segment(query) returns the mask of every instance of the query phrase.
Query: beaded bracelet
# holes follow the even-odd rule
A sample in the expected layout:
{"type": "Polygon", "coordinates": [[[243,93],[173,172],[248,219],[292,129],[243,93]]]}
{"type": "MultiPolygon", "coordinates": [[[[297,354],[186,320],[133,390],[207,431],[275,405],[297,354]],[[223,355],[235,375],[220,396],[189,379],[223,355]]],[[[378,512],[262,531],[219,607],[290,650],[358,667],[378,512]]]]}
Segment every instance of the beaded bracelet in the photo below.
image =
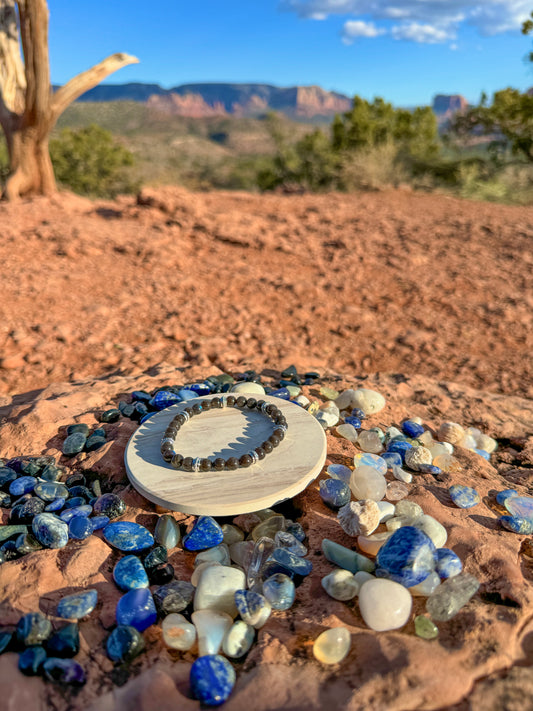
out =
{"type": "Polygon", "coordinates": [[[164,460],[170,463],[173,468],[196,472],[205,472],[213,469],[218,471],[227,470],[234,470],[240,467],[248,467],[263,459],[277,447],[284,437],[288,427],[286,419],[280,409],[271,403],[242,396],[236,397],[231,395],[204,400],[189,407],[185,407],[179,414],[175,416],[168,426],[161,442],[161,453],[164,460]],[[174,450],[175,439],[181,427],[192,417],[208,410],[220,409],[226,407],[256,409],[273,421],[275,427],[272,435],[257,447],[239,458],[233,456],[226,459],[219,457],[214,459],[194,457],[184,457],[174,450]]]}

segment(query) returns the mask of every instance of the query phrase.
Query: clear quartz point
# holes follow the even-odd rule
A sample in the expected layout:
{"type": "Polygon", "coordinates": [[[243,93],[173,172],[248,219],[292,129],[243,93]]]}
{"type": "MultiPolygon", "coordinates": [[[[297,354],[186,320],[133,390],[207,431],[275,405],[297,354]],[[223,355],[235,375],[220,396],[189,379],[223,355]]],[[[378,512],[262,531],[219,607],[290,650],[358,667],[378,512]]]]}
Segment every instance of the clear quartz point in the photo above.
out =
{"type": "Polygon", "coordinates": [[[262,592],[262,574],[266,561],[270,555],[277,547],[273,539],[266,537],[261,537],[256,543],[253,550],[251,560],[247,572],[247,581],[248,589],[260,593],[262,592]]]}

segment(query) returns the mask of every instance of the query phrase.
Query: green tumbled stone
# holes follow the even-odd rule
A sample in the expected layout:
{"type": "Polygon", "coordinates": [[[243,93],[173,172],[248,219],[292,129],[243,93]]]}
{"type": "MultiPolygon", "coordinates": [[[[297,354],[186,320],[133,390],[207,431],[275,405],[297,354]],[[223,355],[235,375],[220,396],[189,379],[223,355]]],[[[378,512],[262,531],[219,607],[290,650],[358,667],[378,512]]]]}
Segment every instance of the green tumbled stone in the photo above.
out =
{"type": "Polygon", "coordinates": [[[73,456],[81,452],[85,445],[87,438],[83,433],[79,432],[75,432],[67,437],[64,442],[62,452],[66,456],[73,456]]]}
{"type": "Polygon", "coordinates": [[[107,444],[107,440],[103,437],[94,435],[92,435],[86,439],[85,446],[85,450],[89,452],[94,451],[102,447],[107,444]]]}
{"type": "Polygon", "coordinates": [[[328,539],[323,539],[322,544],[322,551],[327,559],[339,567],[354,573],[361,571],[373,573],[375,569],[375,565],[373,561],[358,553],[328,539]]]}
{"type": "Polygon", "coordinates": [[[28,527],[24,525],[5,525],[0,527],[0,543],[5,541],[11,538],[19,536],[21,534],[26,534],[28,531],[28,527]]]}
{"type": "Polygon", "coordinates": [[[46,481],[57,481],[63,473],[62,469],[54,465],[50,464],[45,467],[40,474],[40,477],[46,481]]]}
{"type": "Polygon", "coordinates": [[[322,386],[319,391],[321,396],[329,400],[336,400],[339,396],[339,392],[335,389],[324,386],[322,386]]]}
{"type": "Polygon", "coordinates": [[[414,623],[415,625],[415,631],[416,635],[424,639],[429,640],[434,639],[438,636],[439,632],[437,627],[429,618],[422,615],[415,617],[414,623]]]}
{"type": "Polygon", "coordinates": [[[89,433],[89,426],[84,423],[78,423],[67,426],[67,435],[69,435],[77,433],[81,433],[88,437],[89,433]]]}
{"type": "Polygon", "coordinates": [[[113,408],[105,411],[99,416],[99,421],[105,423],[113,423],[117,421],[120,417],[121,412],[117,409],[113,408]]]}

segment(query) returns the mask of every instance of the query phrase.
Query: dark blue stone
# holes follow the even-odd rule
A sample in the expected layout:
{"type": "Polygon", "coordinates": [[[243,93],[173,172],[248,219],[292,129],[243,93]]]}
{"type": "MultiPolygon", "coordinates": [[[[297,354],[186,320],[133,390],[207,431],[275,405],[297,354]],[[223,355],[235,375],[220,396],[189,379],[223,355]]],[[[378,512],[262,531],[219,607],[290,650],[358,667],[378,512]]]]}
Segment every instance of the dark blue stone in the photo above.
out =
{"type": "Polygon", "coordinates": [[[43,664],[43,671],[45,676],[48,680],[71,685],[80,686],[84,684],[86,680],[85,674],[82,667],[78,663],[71,659],[50,658],[43,664]]]}
{"type": "Polygon", "coordinates": [[[195,522],[193,527],[189,534],[184,537],[183,542],[184,548],[188,550],[201,550],[213,547],[217,545],[223,541],[223,533],[221,528],[217,522],[211,516],[200,516],[195,522]]]}
{"type": "Polygon", "coordinates": [[[455,576],[462,572],[463,567],[460,559],[455,552],[447,548],[439,548],[436,552],[436,567],[435,569],[441,578],[446,579],[455,576]]]}
{"type": "Polygon", "coordinates": [[[29,553],[33,552],[37,550],[41,550],[43,547],[35,538],[30,532],[25,534],[21,534],[16,538],[15,544],[17,552],[21,555],[25,555],[29,553]]]}
{"type": "Polygon", "coordinates": [[[162,391],[157,392],[155,396],[150,400],[150,404],[154,409],[158,410],[162,410],[175,404],[182,401],[182,398],[176,393],[169,391],[162,390],[162,391]]]}
{"type": "Polygon", "coordinates": [[[412,438],[416,438],[421,436],[425,431],[423,426],[411,420],[407,420],[402,423],[402,429],[405,435],[412,438]]]}
{"type": "Polygon", "coordinates": [[[130,625],[136,628],[140,633],[157,621],[157,613],[153,598],[149,589],[145,588],[140,588],[131,590],[121,597],[117,604],[116,611],[116,620],[118,625],[130,625]]]}
{"type": "Polygon", "coordinates": [[[287,388],[283,387],[272,391],[268,394],[271,396],[286,400],[290,400],[290,393],[287,388]]]}
{"type": "Polygon", "coordinates": [[[152,417],[154,413],[148,413],[139,420],[140,424],[142,424],[152,417]]]}
{"type": "Polygon", "coordinates": [[[306,536],[305,532],[301,524],[297,522],[291,522],[286,524],[286,531],[294,536],[298,541],[302,542],[305,540],[306,536]]]}
{"type": "Polygon", "coordinates": [[[58,515],[62,522],[69,523],[74,517],[86,517],[90,516],[93,511],[92,505],[87,504],[83,504],[70,508],[65,509],[58,515]]]}
{"type": "Polygon", "coordinates": [[[136,556],[132,555],[128,555],[120,559],[115,566],[113,573],[113,577],[116,583],[121,589],[126,591],[141,588],[147,588],[149,584],[148,576],[144,567],[140,559],[136,556]]]}
{"type": "Polygon", "coordinates": [[[411,587],[425,580],[435,567],[436,549],[430,538],[420,530],[412,526],[404,526],[395,531],[379,551],[376,560],[376,566],[386,572],[386,577],[407,587],[411,587]]]}
{"type": "Polygon", "coordinates": [[[388,444],[387,448],[387,452],[394,452],[399,454],[402,458],[402,464],[405,459],[405,452],[409,449],[411,449],[413,445],[411,443],[394,439],[388,444]]]}
{"type": "Polygon", "coordinates": [[[154,542],[152,534],[143,526],[134,522],[124,521],[114,522],[107,525],[103,530],[103,534],[105,539],[109,544],[122,551],[127,552],[136,552],[144,550],[153,546],[154,542]]]}
{"type": "Polygon", "coordinates": [[[334,509],[337,509],[347,504],[351,498],[351,491],[348,485],[344,482],[338,479],[327,479],[321,481],[319,485],[319,492],[321,497],[325,504],[334,509]]]}
{"type": "Polygon", "coordinates": [[[106,444],[107,440],[103,437],[95,435],[91,435],[91,436],[87,438],[85,445],[85,451],[89,452],[98,450],[106,444]]]}
{"type": "Polygon", "coordinates": [[[99,514],[107,516],[112,520],[117,518],[125,513],[126,509],[126,504],[119,496],[113,493],[108,493],[98,497],[97,501],[94,504],[94,510],[95,514],[99,514]]]}
{"type": "Polygon", "coordinates": [[[419,464],[417,468],[418,473],[425,474],[429,474],[435,476],[442,474],[442,469],[437,466],[430,464],[419,464]]]}
{"type": "Polygon", "coordinates": [[[359,429],[362,427],[362,423],[360,419],[356,417],[352,416],[346,416],[343,421],[347,424],[351,424],[355,429],[359,429]]]}
{"type": "Polygon", "coordinates": [[[64,456],[72,457],[81,452],[84,448],[87,437],[81,432],[75,432],[74,434],[68,435],[63,444],[62,452],[64,456]]]}
{"type": "Polygon", "coordinates": [[[54,657],[69,658],[74,656],[78,653],[80,645],[79,632],[79,628],[77,623],[69,623],[52,635],[46,644],[46,649],[49,656],[54,657]]]}
{"type": "Polygon", "coordinates": [[[31,497],[26,500],[20,505],[15,504],[11,512],[10,522],[20,524],[30,524],[36,515],[42,513],[45,507],[45,503],[37,497],[31,497]]]}
{"type": "Polygon", "coordinates": [[[192,601],[195,593],[195,588],[190,582],[177,580],[161,586],[154,592],[153,597],[158,613],[162,617],[172,613],[179,613],[186,609],[192,601]]]}
{"type": "Polygon", "coordinates": [[[483,458],[488,461],[490,461],[490,453],[484,450],[475,448],[474,451],[483,458]]]}
{"type": "Polygon", "coordinates": [[[38,482],[34,488],[34,494],[47,503],[49,503],[60,497],[66,498],[70,495],[66,485],[60,482],[48,482],[38,482]]]}
{"type": "Polygon", "coordinates": [[[63,497],[59,497],[47,505],[45,506],[44,511],[47,512],[53,512],[60,511],[63,507],[65,503],[65,499],[63,497]]]}
{"type": "Polygon", "coordinates": [[[32,530],[35,537],[43,546],[50,548],[56,549],[64,547],[68,542],[68,526],[58,517],[54,514],[50,513],[39,513],[33,518],[32,525],[32,530]]]}
{"type": "Polygon", "coordinates": [[[13,496],[21,496],[25,494],[30,493],[34,490],[35,486],[37,483],[37,479],[32,476],[22,476],[12,481],[9,487],[9,493],[13,496]]]}
{"type": "Polygon", "coordinates": [[[108,657],[115,662],[126,663],[131,661],[143,651],[145,645],[143,637],[138,630],[134,627],[126,625],[120,625],[115,628],[107,639],[106,646],[108,657]]]}
{"type": "Polygon", "coordinates": [[[93,494],[86,486],[82,485],[76,485],[69,488],[69,497],[74,498],[79,498],[77,497],[83,498],[86,502],[93,498],[93,494]]]}
{"type": "Polygon", "coordinates": [[[148,572],[150,583],[152,585],[160,585],[168,583],[174,579],[174,567],[169,563],[163,563],[149,569],[148,572]]]}
{"type": "Polygon", "coordinates": [[[266,578],[278,573],[282,573],[292,578],[298,579],[306,576],[310,574],[313,567],[311,562],[307,560],[295,555],[285,548],[276,548],[267,558],[263,572],[263,577],[266,578]]]}
{"type": "Polygon", "coordinates": [[[5,490],[9,490],[10,485],[17,477],[17,472],[10,468],[6,467],[0,467],[0,489],[5,490]]]}
{"type": "Polygon", "coordinates": [[[499,520],[502,526],[508,530],[520,534],[529,535],[533,533],[533,523],[527,519],[519,516],[505,515],[499,518],[499,520]]]}
{"type": "Polygon", "coordinates": [[[89,537],[94,531],[92,520],[84,516],[76,516],[69,521],[69,537],[73,539],[83,540],[89,537]]]}
{"type": "Polygon", "coordinates": [[[194,392],[198,396],[204,396],[210,394],[211,390],[209,386],[205,383],[195,383],[187,387],[189,390],[194,392]]]}
{"type": "Polygon", "coordinates": [[[0,491],[0,507],[5,508],[11,508],[12,504],[11,496],[7,493],[0,491]]]}
{"type": "Polygon", "coordinates": [[[363,420],[366,419],[366,415],[364,411],[362,409],[358,408],[354,408],[353,410],[352,408],[351,414],[352,416],[358,418],[359,420],[363,420]]]}
{"type": "Polygon", "coordinates": [[[50,621],[37,611],[33,613],[29,613],[20,618],[16,628],[16,637],[18,642],[24,646],[30,646],[39,645],[46,641],[52,633],[52,626],[50,621]]]}
{"type": "Polygon", "coordinates": [[[40,477],[46,481],[57,481],[63,472],[60,468],[53,464],[49,464],[40,472],[40,477]]]}
{"type": "Polygon", "coordinates": [[[40,674],[44,663],[47,658],[46,652],[42,646],[33,646],[28,648],[19,656],[18,665],[19,670],[24,674],[28,676],[34,676],[40,674]]]}
{"type": "Polygon", "coordinates": [[[192,390],[186,389],[188,388],[184,388],[180,390],[179,389],[178,394],[181,399],[181,401],[186,401],[194,399],[198,397],[197,393],[192,390]]]}
{"type": "Polygon", "coordinates": [[[470,508],[478,504],[481,499],[477,491],[470,487],[462,485],[454,485],[449,488],[449,493],[452,500],[459,508],[470,508]]]}
{"type": "Polygon", "coordinates": [[[236,675],[232,666],[225,658],[220,655],[206,655],[196,659],[191,668],[190,673],[190,685],[194,697],[207,706],[216,706],[225,702],[232,692],[235,682],[236,675]]]}
{"type": "Polygon", "coordinates": [[[85,498],[81,496],[77,496],[68,499],[65,504],[65,508],[66,510],[80,507],[85,505],[87,502],[85,498]]]}
{"type": "Polygon", "coordinates": [[[131,394],[132,401],[148,403],[151,399],[151,394],[145,391],[133,391],[131,394]]]}
{"type": "Polygon", "coordinates": [[[90,589],[62,598],[57,607],[57,616],[66,619],[80,619],[91,613],[97,604],[98,596],[97,590],[90,589]]]}
{"type": "Polygon", "coordinates": [[[167,550],[164,546],[158,545],[144,557],[143,562],[144,567],[148,570],[157,566],[163,563],[166,563],[168,559],[168,554],[167,550]]]}
{"type": "Polygon", "coordinates": [[[518,496],[518,492],[513,489],[508,489],[500,491],[496,496],[497,503],[503,506],[506,500],[512,497],[518,496]]]}
{"type": "Polygon", "coordinates": [[[89,433],[89,426],[84,423],[78,423],[67,426],[66,430],[67,436],[77,433],[81,433],[88,437],[89,433]]]}
{"type": "Polygon", "coordinates": [[[13,638],[13,633],[4,631],[0,631],[0,654],[1,654],[9,649],[13,638]]]}
{"type": "Polygon", "coordinates": [[[97,530],[101,529],[105,527],[109,524],[110,520],[108,516],[99,515],[101,516],[95,516],[91,518],[91,521],[93,526],[93,530],[97,530]]]}

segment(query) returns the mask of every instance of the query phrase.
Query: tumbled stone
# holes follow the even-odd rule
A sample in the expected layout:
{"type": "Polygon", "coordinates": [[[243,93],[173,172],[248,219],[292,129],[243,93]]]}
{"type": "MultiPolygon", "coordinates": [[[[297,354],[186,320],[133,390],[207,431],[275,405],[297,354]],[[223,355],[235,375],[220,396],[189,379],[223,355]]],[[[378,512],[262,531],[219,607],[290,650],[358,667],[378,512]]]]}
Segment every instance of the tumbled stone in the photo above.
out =
{"type": "Polygon", "coordinates": [[[229,524],[224,524],[220,527],[223,533],[223,543],[228,546],[234,543],[244,540],[244,533],[241,529],[236,526],[229,524]]]}
{"type": "Polygon", "coordinates": [[[40,674],[44,663],[48,657],[43,647],[38,645],[29,647],[20,654],[18,662],[18,668],[25,676],[34,676],[40,674]]]}
{"type": "Polygon", "coordinates": [[[462,426],[457,423],[447,421],[442,423],[439,428],[437,434],[439,441],[443,442],[447,442],[453,445],[459,444],[463,439],[465,435],[465,431],[462,426]]]}
{"type": "Polygon", "coordinates": [[[274,537],[274,542],[279,548],[283,548],[289,551],[290,553],[300,557],[307,555],[307,549],[294,535],[287,531],[277,531],[274,537]]]}
{"type": "Polygon", "coordinates": [[[87,438],[85,434],[81,432],[75,432],[67,436],[63,444],[62,452],[64,456],[72,457],[79,453],[83,451],[87,438]]]}
{"type": "Polygon", "coordinates": [[[479,581],[473,576],[466,573],[462,573],[444,581],[434,592],[428,599],[426,603],[426,608],[432,619],[438,621],[447,621],[453,618],[469,601],[477,591],[479,587],[479,581]]]}
{"type": "Polygon", "coordinates": [[[344,465],[340,464],[330,464],[327,468],[327,473],[332,479],[339,480],[347,484],[349,483],[352,474],[352,470],[348,467],[344,465]]]}
{"type": "Polygon", "coordinates": [[[198,644],[198,652],[201,657],[207,654],[217,654],[221,647],[225,635],[232,625],[233,621],[232,617],[228,614],[220,611],[209,609],[204,609],[193,612],[191,618],[197,632],[198,644]]]}
{"type": "Polygon", "coordinates": [[[220,563],[222,565],[230,565],[231,561],[229,548],[226,544],[222,543],[209,549],[204,550],[197,554],[194,563],[195,567],[203,563],[215,561],[220,563]]]}
{"type": "Polygon", "coordinates": [[[85,423],[78,423],[72,424],[67,426],[66,432],[68,436],[77,433],[81,433],[88,437],[89,433],[89,426],[85,423]]]}
{"type": "Polygon", "coordinates": [[[412,420],[405,420],[402,424],[402,429],[405,435],[412,438],[416,438],[420,436],[424,433],[424,427],[420,424],[412,420]]]}
{"type": "Polygon", "coordinates": [[[174,567],[169,563],[163,563],[148,569],[148,576],[151,585],[160,585],[169,583],[174,577],[174,567]]]}
{"type": "Polygon", "coordinates": [[[105,423],[113,423],[118,421],[120,417],[120,412],[117,408],[113,408],[105,411],[99,416],[99,421],[105,423]]]}
{"type": "Polygon", "coordinates": [[[497,493],[496,498],[497,503],[504,507],[505,501],[510,498],[519,496],[517,490],[513,489],[506,489],[497,493]]]}
{"type": "Polygon", "coordinates": [[[353,443],[357,442],[358,436],[357,431],[353,425],[345,422],[345,423],[338,425],[336,429],[336,433],[342,438],[346,439],[353,443]]]}
{"type": "MultiPolygon", "coordinates": [[[[333,509],[337,509],[346,505],[350,501],[351,495],[351,491],[348,485],[339,479],[330,478],[321,481],[319,485],[319,492],[322,499],[326,505],[333,509]]],[[[351,470],[347,469],[350,473],[351,476],[351,470]]]]}
{"type": "Polygon", "coordinates": [[[251,535],[253,540],[256,541],[263,537],[268,537],[273,539],[277,531],[283,531],[285,528],[285,519],[282,515],[276,514],[263,521],[253,529],[251,535]]]}
{"type": "Polygon", "coordinates": [[[533,533],[533,523],[527,519],[519,516],[509,516],[505,515],[505,516],[500,517],[499,521],[502,526],[508,530],[519,534],[528,535],[533,533]]]}
{"type": "Polygon", "coordinates": [[[318,661],[324,664],[336,664],[342,661],[347,655],[350,649],[351,643],[351,636],[349,631],[343,627],[337,627],[325,631],[318,636],[313,645],[313,654],[318,661]]]}
{"type": "Polygon", "coordinates": [[[396,481],[388,483],[385,496],[390,501],[398,501],[404,499],[409,493],[409,489],[405,484],[400,481],[396,481]]]}
{"type": "Polygon", "coordinates": [[[353,460],[356,469],[363,465],[371,467],[384,476],[386,475],[388,467],[385,459],[381,456],[367,452],[359,452],[354,455],[353,460]]]}
{"type": "Polygon", "coordinates": [[[196,587],[198,586],[202,573],[209,567],[214,566],[220,566],[221,564],[220,562],[213,560],[208,560],[203,562],[202,561],[199,565],[195,565],[195,568],[191,576],[190,581],[193,586],[196,587]]]}
{"type": "Polygon", "coordinates": [[[368,627],[376,631],[386,631],[402,628],[407,622],[411,613],[412,599],[410,592],[402,585],[391,580],[383,579],[375,579],[364,583],[359,592],[359,608],[364,621],[368,627]]]}
{"type": "Polygon", "coordinates": [[[97,589],[90,589],[82,592],[67,596],[61,599],[57,607],[57,616],[67,619],[80,619],[91,613],[94,609],[97,603],[98,597],[97,589]]]}
{"type": "Polygon", "coordinates": [[[80,646],[79,631],[78,623],[70,623],[53,634],[48,640],[46,644],[46,649],[49,656],[54,657],[69,658],[75,656],[79,651],[80,646]]]}
{"type": "Polygon", "coordinates": [[[60,497],[54,500],[44,507],[44,511],[53,513],[59,511],[64,507],[65,503],[65,499],[60,497]]]}
{"type": "Polygon", "coordinates": [[[377,502],[378,507],[380,511],[380,523],[382,523],[393,517],[395,514],[395,506],[392,502],[382,500],[382,501],[377,502]]]}
{"type": "Polygon", "coordinates": [[[165,616],[171,613],[179,613],[186,609],[191,603],[194,597],[195,589],[193,585],[187,581],[176,580],[159,587],[153,594],[153,598],[158,612],[160,616],[165,616]]]}
{"type": "Polygon", "coordinates": [[[43,549],[43,547],[31,533],[21,534],[16,538],[15,545],[17,550],[20,555],[25,555],[32,552],[43,549]]]}
{"type": "Polygon", "coordinates": [[[376,454],[383,451],[384,447],[381,439],[377,433],[369,430],[359,432],[357,443],[358,445],[364,452],[376,454]]]}
{"type": "Polygon", "coordinates": [[[225,702],[232,692],[235,682],[236,674],[230,663],[223,657],[217,654],[201,656],[193,663],[190,672],[190,685],[194,697],[207,706],[216,706],[225,702]]]}
{"type": "Polygon", "coordinates": [[[361,551],[369,555],[376,556],[381,548],[391,536],[392,532],[388,531],[375,533],[367,536],[360,535],[357,539],[357,544],[361,551]]]}
{"type": "Polygon", "coordinates": [[[124,514],[126,510],[126,503],[117,495],[112,493],[108,493],[98,497],[93,507],[94,511],[96,514],[108,516],[112,520],[124,514]]]}
{"type": "Polygon", "coordinates": [[[231,388],[231,393],[247,393],[265,395],[265,389],[260,383],[251,381],[239,381],[234,384],[231,388]]]}
{"type": "Polygon", "coordinates": [[[17,537],[21,534],[25,534],[29,531],[26,525],[5,525],[0,527],[0,544],[9,539],[17,537]]]}
{"type": "Polygon", "coordinates": [[[128,625],[118,625],[109,636],[106,643],[106,648],[108,656],[114,662],[126,663],[131,661],[143,651],[145,645],[143,637],[136,628],[128,625]]]}
{"type": "Polygon", "coordinates": [[[528,521],[533,525],[533,497],[525,496],[510,496],[505,499],[504,505],[507,510],[513,516],[522,518],[528,521]]]}
{"type": "Polygon", "coordinates": [[[215,566],[206,569],[203,573],[198,584],[194,598],[194,610],[201,610],[209,609],[227,613],[233,617],[237,615],[237,608],[235,604],[235,592],[244,587],[246,580],[245,573],[237,569],[224,566],[215,566]]]}
{"type": "Polygon", "coordinates": [[[10,483],[9,488],[9,493],[13,496],[21,496],[25,494],[33,492],[35,487],[37,483],[37,479],[32,476],[23,476],[16,479],[10,483]]]}
{"type": "Polygon", "coordinates": [[[359,586],[355,580],[353,574],[347,570],[339,568],[324,576],[321,581],[321,585],[328,595],[336,600],[345,601],[353,599],[357,594],[359,590],[359,586]]]}
{"type": "Polygon", "coordinates": [[[418,529],[411,526],[405,526],[398,529],[381,548],[378,553],[376,561],[377,568],[383,570],[388,578],[407,587],[412,587],[423,581],[435,569],[435,546],[429,537],[418,529]]]}
{"type": "Polygon", "coordinates": [[[9,490],[9,487],[13,481],[17,479],[17,472],[10,468],[4,466],[0,466],[0,489],[5,490],[9,490]]]}
{"type": "Polygon", "coordinates": [[[361,570],[368,572],[373,572],[375,568],[375,564],[370,560],[357,552],[330,540],[326,538],[322,540],[322,550],[327,560],[344,569],[348,570],[354,574],[361,570]]]}
{"type": "Polygon", "coordinates": [[[421,465],[431,465],[433,457],[430,450],[421,446],[414,446],[406,451],[404,459],[406,467],[414,471],[419,471],[421,465]]]}
{"type": "Polygon", "coordinates": [[[283,573],[297,580],[310,574],[313,567],[311,562],[293,554],[288,549],[280,548],[275,548],[270,554],[267,559],[262,574],[263,578],[268,577],[277,573],[283,573]]]}
{"type": "Polygon", "coordinates": [[[116,620],[118,625],[134,626],[140,633],[157,621],[157,613],[153,598],[149,589],[145,588],[140,588],[131,590],[124,594],[119,600],[116,607],[116,620]]]}
{"type": "Polygon", "coordinates": [[[447,540],[447,532],[444,526],[432,516],[424,514],[412,522],[412,525],[425,533],[432,541],[436,548],[440,548],[444,546],[447,540]]]}
{"type": "Polygon", "coordinates": [[[290,577],[282,573],[276,573],[265,580],[263,584],[263,594],[274,610],[285,610],[291,607],[295,598],[295,587],[293,582],[290,577]]]}
{"type": "Polygon", "coordinates": [[[189,651],[196,641],[196,627],[191,623],[181,614],[173,613],[165,617],[162,622],[162,631],[164,641],[168,647],[182,651],[189,651]]]}
{"type": "Polygon", "coordinates": [[[118,587],[125,591],[135,589],[148,587],[149,582],[147,573],[141,561],[137,556],[131,555],[127,555],[119,560],[115,566],[113,572],[113,577],[118,587]]]}
{"type": "Polygon", "coordinates": [[[357,500],[372,499],[379,502],[385,496],[387,485],[385,477],[372,467],[365,465],[361,465],[353,471],[350,481],[350,487],[354,495],[357,500]]]}
{"type": "MultiPolygon", "coordinates": [[[[72,507],[64,510],[60,512],[59,517],[64,523],[70,523],[70,521],[76,517],[83,517],[87,518],[91,515],[93,511],[92,507],[88,504],[83,504],[81,505],[72,507]]],[[[83,498],[78,500],[83,501],[83,498]]]]}
{"type": "Polygon", "coordinates": [[[135,552],[144,550],[150,547],[155,543],[152,535],[145,527],[133,522],[125,521],[113,522],[107,525],[103,530],[103,534],[105,539],[109,544],[118,549],[125,552],[135,552]]]}
{"type": "Polygon", "coordinates": [[[159,518],[156,525],[154,535],[155,541],[167,549],[172,549],[176,547],[180,541],[181,535],[179,525],[172,515],[168,514],[162,514],[159,518]]]}
{"type": "Polygon", "coordinates": [[[106,527],[110,521],[109,517],[101,515],[102,516],[95,516],[91,518],[91,521],[93,526],[93,530],[99,530],[106,527]]]}
{"type": "Polygon", "coordinates": [[[334,411],[329,409],[319,409],[315,416],[317,420],[322,426],[324,429],[335,426],[339,422],[339,417],[338,410],[334,411]]]}
{"type": "Polygon", "coordinates": [[[451,550],[447,548],[439,548],[436,552],[436,571],[440,577],[445,579],[453,577],[462,572],[463,567],[460,558],[451,550]]]}
{"type": "Polygon", "coordinates": [[[94,531],[93,525],[91,520],[83,516],[77,516],[69,521],[69,537],[78,540],[83,540],[89,537],[94,531]]]}
{"type": "Polygon", "coordinates": [[[68,526],[58,517],[50,513],[39,513],[33,518],[32,525],[32,530],[35,537],[42,545],[48,548],[56,549],[64,547],[68,542],[68,526]]]}
{"type": "Polygon", "coordinates": [[[231,658],[240,658],[248,652],[254,642],[255,636],[255,632],[254,628],[242,620],[237,620],[227,632],[223,640],[222,647],[224,654],[231,658]]]}
{"type": "Polygon", "coordinates": [[[52,633],[52,626],[50,621],[38,612],[33,612],[22,616],[17,624],[16,631],[16,637],[18,642],[27,647],[35,645],[39,645],[46,641],[52,633]]]}
{"type": "Polygon", "coordinates": [[[459,508],[470,508],[481,502],[481,498],[475,489],[467,486],[459,485],[454,485],[448,488],[449,493],[452,500],[459,508]]]}
{"type": "Polygon", "coordinates": [[[183,545],[186,550],[201,550],[213,547],[217,545],[223,541],[223,533],[218,523],[211,516],[200,516],[195,522],[192,529],[183,539],[183,545]]]}
{"type": "Polygon", "coordinates": [[[349,535],[354,537],[359,534],[368,535],[374,531],[379,525],[381,512],[376,502],[370,498],[363,501],[351,502],[342,507],[338,512],[337,519],[342,529],[349,535]]]}
{"type": "Polygon", "coordinates": [[[254,541],[250,540],[234,543],[229,546],[231,561],[237,565],[244,569],[248,569],[253,553],[255,545],[254,541]]]}
{"type": "Polygon", "coordinates": [[[386,402],[384,397],[376,391],[364,388],[359,388],[354,391],[351,402],[351,407],[361,409],[366,416],[380,412],[385,406],[386,402]]]}
{"type": "Polygon", "coordinates": [[[441,583],[441,580],[437,572],[433,571],[421,582],[416,585],[409,588],[410,592],[415,597],[429,597],[434,591],[441,583]]]}
{"type": "Polygon", "coordinates": [[[84,684],[86,680],[85,674],[82,668],[78,663],[71,659],[49,658],[43,665],[43,671],[45,676],[48,680],[76,686],[80,686],[84,684]]]}
{"type": "Polygon", "coordinates": [[[95,451],[103,447],[107,442],[106,437],[100,436],[93,434],[86,439],[85,446],[85,451],[90,452],[95,451]]]}
{"type": "Polygon", "coordinates": [[[292,534],[299,542],[304,542],[306,538],[306,534],[305,531],[300,523],[288,520],[286,520],[286,532],[292,534]]]}
{"type": "Polygon", "coordinates": [[[81,496],[77,497],[73,497],[66,500],[64,507],[65,511],[72,509],[80,509],[84,506],[88,505],[85,498],[81,496]]]}
{"type": "Polygon", "coordinates": [[[67,498],[69,495],[69,491],[65,484],[58,482],[53,482],[46,481],[37,483],[34,489],[34,493],[45,502],[51,502],[58,498],[67,498]]]}
{"type": "Polygon", "coordinates": [[[415,630],[416,635],[423,639],[429,640],[437,638],[439,633],[438,629],[436,626],[429,618],[422,615],[417,615],[414,620],[415,630]]]}
{"type": "Polygon", "coordinates": [[[168,558],[168,553],[165,547],[160,545],[155,547],[149,552],[145,555],[143,561],[143,565],[149,573],[149,570],[167,562],[168,558]]]}
{"type": "Polygon", "coordinates": [[[244,621],[248,624],[257,629],[261,627],[265,624],[271,613],[271,606],[268,600],[262,594],[243,589],[235,591],[235,603],[238,611],[244,621]]]}

